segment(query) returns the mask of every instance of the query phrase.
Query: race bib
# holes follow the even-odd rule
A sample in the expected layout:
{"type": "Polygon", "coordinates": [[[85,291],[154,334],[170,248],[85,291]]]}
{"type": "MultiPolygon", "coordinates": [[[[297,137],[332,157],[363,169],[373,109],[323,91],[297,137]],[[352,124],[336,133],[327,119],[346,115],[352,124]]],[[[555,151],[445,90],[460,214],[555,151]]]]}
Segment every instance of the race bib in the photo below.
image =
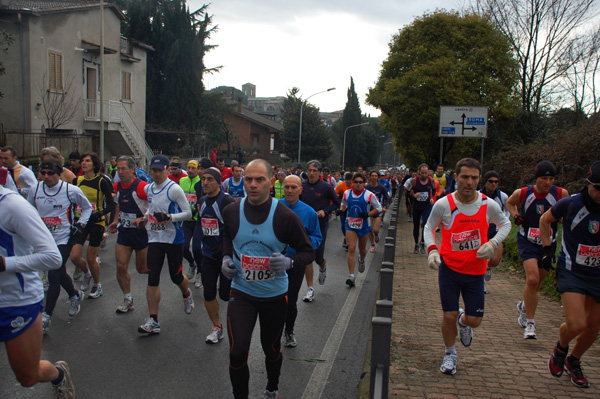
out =
{"type": "Polygon", "coordinates": [[[242,255],[241,261],[242,271],[245,280],[251,282],[258,281],[262,281],[273,280],[275,277],[275,273],[270,270],[268,266],[269,257],[254,257],[250,256],[242,255]]]}
{"type": "Polygon", "coordinates": [[[219,229],[218,220],[213,218],[202,218],[201,220],[201,224],[203,235],[208,236],[219,236],[219,229]]]}
{"type": "Polygon", "coordinates": [[[185,194],[187,200],[190,206],[192,206],[196,203],[197,197],[195,194],[185,194]]]}
{"type": "Polygon", "coordinates": [[[58,216],[55,216],[51,217],[41,217],[42,220],[50,232],[58,232],[62,230],[63,230],[63,226],[61,218],[58,216]]]}
{"type": "Polygon", "coordinates": [[[150,213],[148,221],[150,226],[150,230],[153,231],[163,231],[167,230],[167,221],[160,222],[151,214],[150,213]]]}
{"type": "Polygon", "coordinates": [[[579,244],[577,249],[576,260],[576,264],[592,267],[596,267],[600,266],[600,246],[591,246],[579,244]]]}
{"type": "Polygon", "coordinates": [[[126,228],[137,228],[132,223],[133,220],[137,218],[136,214],[132,213],[120,212],[119,215],[119,223],[121,227],[126,228]]]}
{"type": "Polygon", "coordinates": [[[421,192],[419,193],[420,195],[415,199],[420,202],[424,202],[429,200],[429,192],[421,192]]]}
{"type": "MultiPolygon", "coordinates": [[[[538,228],[529,228],[527,234],[527,239],[531,242],[537,245],[542,245],[542,243],[540,235],[540,229],[538,228]]],[[[553,232],[551,228],[550,231],[550,240],[552,243],[553,232]]]]}
{"type": "Polygon", "coordinates": [[[453,251],[466,251],[478,249],[481,245],[481,236],[479,230],[471,230],[458,233],[452,233],[451,238],[451,247],[453,251]]]}
{"type": "Polygon", "coordinates": [[[350,217],[346,220],[348,220],[348,224],[350,228],[357,229],[362,229],[363,225],[363,220],[362,218],[358,218],[350,217]]]}

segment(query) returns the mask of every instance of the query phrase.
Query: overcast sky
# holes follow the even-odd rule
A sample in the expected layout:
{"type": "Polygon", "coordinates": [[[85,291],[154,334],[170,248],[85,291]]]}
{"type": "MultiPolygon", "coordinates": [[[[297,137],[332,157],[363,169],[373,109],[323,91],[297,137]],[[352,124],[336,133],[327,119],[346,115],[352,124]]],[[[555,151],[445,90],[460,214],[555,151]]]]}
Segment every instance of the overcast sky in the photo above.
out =
{"type": "MultiPolygon", "coordinates": [[[[298,87],[303,98],[332,87],[337,90],[312,97],[309,102],[326,112],[344,109],[351,75],[353,77],[362,112],[376,116],[381,112],[364,104],[368,88],[374,86],[388,52],[388,48],[392,35],[416,17],[440,9],[459,9],[464,2],[459,0],[378,0],[374,1],[342,0],[216,0],[207,9],[218,29],[209,42],[219,46],[205,56],[206,67],[223,66],[219,73],[205,76],[204,82],[208,89],[223,85],[239,88],[246,83],[255,84],[258,97],[285,96],[291,87],[298,87]]],[[[190,11],[194,11],[207,2],[196,0],[188,0],[190,11]]]]}

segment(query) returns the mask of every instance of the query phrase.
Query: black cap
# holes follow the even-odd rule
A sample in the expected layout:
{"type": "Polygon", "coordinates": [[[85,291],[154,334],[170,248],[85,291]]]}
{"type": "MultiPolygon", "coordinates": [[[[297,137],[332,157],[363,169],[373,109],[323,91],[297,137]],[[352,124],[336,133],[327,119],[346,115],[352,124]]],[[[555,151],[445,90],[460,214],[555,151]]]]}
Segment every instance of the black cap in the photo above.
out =
{"type": "Polygon", "coordinates": [[[296,166],[296,169],[303,169],[303,168],[302,164],[298,163],[296,166]]]}
{"type": "Polygon", "coordinates": [[[69,160],[75,159],[80,160],[81,158],[80,152],[74,151],[70,153],[68,157],[69,160]]]}
{"type": "Polygon", "coordinates": [[[63,167],[61,163],[57,160],[53,158],[48,158],[40,164],[40,171],[43,170],[50,170],[60,175],[63,171],[63,167]]]}
{"type": "Polygon", "coordinates": [[[199,167],[206,169],[215,166],[211,160],[207,158],[201,158],[199,162],[199,167]]]}
{"type": "Polygon", "coordinates": [[[595,184],[600,184],[600,161],[595,161],[591,166],[588,173],[588,177],[587,178],[590,183],[595,184]]]}
{"type": "Polygon", "coordinates": [[[540,161],[536,166],[535,171],[535,178],[547,176],[552,176],[552,177],[556,176],[556,169],[554,165],[549,161],[540,161]]]}
{"type": "Polygon", "coordinates": [[[159,169],[164,170],[168,168],[170,163],[169,158],[166,156],[162,154],[158,154],[154,156],[153,156],[150,163],[150,168],[153,169],[159,169]]]}
{"type": "Polygon", "coordinates": [[[500,178],[498,173],[496,171],[492,170],[489,170],[484,176],[484,180],[486,180],[486,181],[491,178],[494,177],[498,179],[500,178]]]}

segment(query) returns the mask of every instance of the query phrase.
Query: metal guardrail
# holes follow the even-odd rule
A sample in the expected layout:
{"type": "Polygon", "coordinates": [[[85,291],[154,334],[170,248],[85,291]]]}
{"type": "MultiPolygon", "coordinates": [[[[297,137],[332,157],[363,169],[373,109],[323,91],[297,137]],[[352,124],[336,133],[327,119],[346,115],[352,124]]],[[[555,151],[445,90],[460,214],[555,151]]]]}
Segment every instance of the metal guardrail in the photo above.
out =
{"type": "Polygon", "coordinates": [[[385,238],[384,260],[381,265],[379,291],[379,299],[376,303],[376,315],[372,319],[372,338],[371,355],[370,378],[370,399],[387,399],[388,395],[391,337],[393,302],[393,290],[394,268],[396,234],[397,214],[399,203],[398,195],[393,200],[387,238],[385,238]]]}

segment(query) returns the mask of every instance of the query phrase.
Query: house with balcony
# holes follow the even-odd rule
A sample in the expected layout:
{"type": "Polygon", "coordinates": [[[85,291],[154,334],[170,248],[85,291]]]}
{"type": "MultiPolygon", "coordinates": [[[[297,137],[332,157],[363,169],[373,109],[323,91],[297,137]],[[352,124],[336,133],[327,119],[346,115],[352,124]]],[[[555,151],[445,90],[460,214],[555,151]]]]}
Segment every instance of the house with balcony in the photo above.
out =
{"type": "Polygon", "coordinates": [[[0,0],[0,18],[3,27],[14,39],[6,54],[0,52],[0,59],[6,69],[6,75],[0,77],[0,92],[5,93],[0,103],[0,144],[14,145],[23,156],[39,154],[40,147],[56,145],[65,156],[74,150],[101,152],[101,122],[104,128],[104,152],[106,160],[113,155],[133,155],[143,167],[153,155],[145,139],[145,118],[147,54],[153,48],[143,43],[121,36],[121,22],[127,18],[117,5],[105,2],[102,14],[100,1],[70,0],[0,0]],[[104,99],[100,103],[101,91],[104,99]]]}

